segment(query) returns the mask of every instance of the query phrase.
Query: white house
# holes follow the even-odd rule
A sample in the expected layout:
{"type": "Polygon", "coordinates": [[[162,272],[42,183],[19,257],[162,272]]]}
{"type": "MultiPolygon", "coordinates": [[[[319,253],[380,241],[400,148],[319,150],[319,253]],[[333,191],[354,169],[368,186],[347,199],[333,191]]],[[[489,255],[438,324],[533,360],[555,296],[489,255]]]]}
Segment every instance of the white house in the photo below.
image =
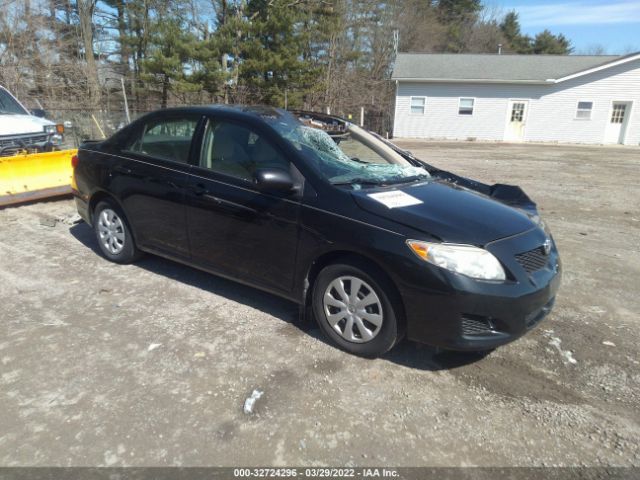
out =
{"type": "Polygon", "coordinates": [[[495,55],[491,54],[398,54],[393,73],[396,86],[394,137],[503,141],[522,141],[640,145],[640,52],[624,56],[495,55]]]}

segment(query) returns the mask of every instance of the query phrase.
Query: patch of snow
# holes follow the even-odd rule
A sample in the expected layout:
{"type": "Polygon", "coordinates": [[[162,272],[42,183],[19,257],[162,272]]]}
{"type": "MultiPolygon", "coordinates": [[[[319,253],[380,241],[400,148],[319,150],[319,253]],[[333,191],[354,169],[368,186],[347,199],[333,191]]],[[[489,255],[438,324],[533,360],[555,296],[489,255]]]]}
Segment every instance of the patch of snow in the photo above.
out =
{"type": "Polygon", "coordinates": [[[264,392],[257,390],[253,390],[251,396],[246,399],[244,403],[244,413],[247,414],[251,414],[255,405],[256,401],[260,398],[261,398],[264,392]]]}
{"type": "Polygon", "coordinates": [[[560,338],[556,337],[552,337],[548,344],[556,348],[565,361],[572,364],[577,364],[577,360],[573,356],[572,352],[568,350],[563,350],[561,347],[561,342],[560,338]]]}

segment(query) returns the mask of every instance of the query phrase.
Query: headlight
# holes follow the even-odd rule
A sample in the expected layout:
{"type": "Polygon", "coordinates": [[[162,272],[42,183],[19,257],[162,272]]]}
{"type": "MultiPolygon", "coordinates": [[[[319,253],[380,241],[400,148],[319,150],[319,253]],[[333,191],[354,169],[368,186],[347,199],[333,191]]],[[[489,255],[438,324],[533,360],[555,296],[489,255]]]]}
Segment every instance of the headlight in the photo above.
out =
{"type": "Polygon", "coordinates": [[[56,125],[45,125],[44,127],[44,131],[48,134],[53,134],[57,132],[56,125]]]}
{"type": "Polygon", "coordinates": [[[469,245],[457,245],[425,242],[414,240],[408,240],[407,244],[416,255],[423,260],[439,267],[477,279],[488,280],[496,280],[503,281],[506,277],[505,272],[500,263],[494,255],[484,249],[469,245]]]}

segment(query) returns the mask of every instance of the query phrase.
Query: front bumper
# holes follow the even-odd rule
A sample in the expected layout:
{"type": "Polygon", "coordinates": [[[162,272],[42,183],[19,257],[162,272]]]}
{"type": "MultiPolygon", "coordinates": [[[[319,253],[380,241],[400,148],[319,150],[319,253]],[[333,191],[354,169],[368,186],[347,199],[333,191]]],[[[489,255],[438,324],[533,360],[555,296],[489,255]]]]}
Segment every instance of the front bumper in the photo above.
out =
{"type": "Polygon", "coordinates": [[[528,232],[488,244],[484,247],[498,257],[508,273],[508,280],[504,282],[479,281],[423,264],[417,266],[422,275],[412,268],[412,274],[405,274],[400,288],[405,308],[408,339],[452,350],[483,350],[492,349],[515,340],[539,324],[551,312],[561,280],[561,268],[557,250],[554,243],[542,266],[527,270],[516,258],[516,254],[539,248],[547,237],[541,230],[535,229],[528,232]]]}
{"type": "Polygon", "coordinates": [[[59,149],[63,142],[63,137],[58,134],[45,133],[0,136],[0,157],[12,156],[22,152],[25,152],[29,154],[55,151],[59,149]]]}

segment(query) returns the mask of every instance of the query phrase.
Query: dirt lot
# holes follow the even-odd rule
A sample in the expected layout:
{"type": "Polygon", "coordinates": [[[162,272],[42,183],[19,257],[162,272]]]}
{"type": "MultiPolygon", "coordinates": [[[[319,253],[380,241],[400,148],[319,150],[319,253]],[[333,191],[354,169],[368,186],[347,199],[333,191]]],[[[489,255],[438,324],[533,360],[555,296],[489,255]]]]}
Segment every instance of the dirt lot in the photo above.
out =
{"type": "Polygon", "coordinates": [[[530,335],[483,358],[441,352],[406,341],[383,359],[365,360],[344,354],[325,343],[316,327],[298,324],[296,306],[275,297],[153,256],[131,266],[112,265],[97,254],[91,230],[86,224],[49,223],[50,217],[68,218],[75,212],[71,199],[0,210],[0,465],[391,465],[395,466],[640,465],[640,210],[640,150],[636,148],[600,148],[403,141],[399,143],[434,165],[487,182],[518,183],[536,200],[553,231],[564,261],[564,282],[553,314],[530,335]],[[265,392],[252,415],[243,414],[243,403],[255,388],[265,392]]]}

